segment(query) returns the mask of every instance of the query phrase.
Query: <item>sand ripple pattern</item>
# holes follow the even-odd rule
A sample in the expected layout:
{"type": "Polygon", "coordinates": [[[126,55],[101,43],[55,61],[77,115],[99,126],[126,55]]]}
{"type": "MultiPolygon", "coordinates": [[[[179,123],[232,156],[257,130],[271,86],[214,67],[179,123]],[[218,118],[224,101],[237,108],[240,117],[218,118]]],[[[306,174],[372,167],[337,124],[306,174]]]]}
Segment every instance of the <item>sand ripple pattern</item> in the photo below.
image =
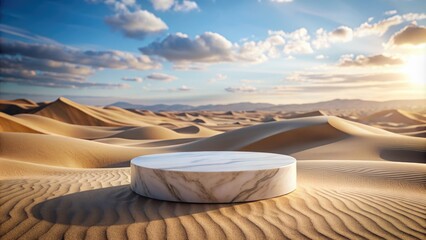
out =
{"type": "MultiPolygon", "coordinates": [[[[0,185],[0,239],[184,239],[378,239],[426,239],[426,205],[423,200],[425,192],[418,192],[405,199],[404,193],[388,189],[369,188],[361,183],[356,187],[349,183],[344,183],[344,188],[330,185],[326,187],[301,179],[298,189],[289,195],[262,201],[236,204],[190,204],[159,201],[139,196],[129,190],[129,168],[122,169],[84,170],[71,173],[66,172],[42,178],[3,180],[0,185]]],[[[390,181],[396,181],[384,167],[381,173],[376,167],[360,169],[350,172],[341,167],[331,164],[317,164],[312,167],[310,163],[299,166],[300,176],[322,172],[339,181],[339,174],[358,176],[362,173],[364,179],[371,177],[367,174],[382,175],[390,181]]],[[[406,178],[411,184],[426,172],[422,169],[416,177],[406,178]]],[[[398,178],[404,175],[404,166],[399,166],[398,178]]],[[[419,189],[424,186],[424,178],[417,182],[419,189]]],[[[413,176],[411,167],[405,174],[413,176]]]]}

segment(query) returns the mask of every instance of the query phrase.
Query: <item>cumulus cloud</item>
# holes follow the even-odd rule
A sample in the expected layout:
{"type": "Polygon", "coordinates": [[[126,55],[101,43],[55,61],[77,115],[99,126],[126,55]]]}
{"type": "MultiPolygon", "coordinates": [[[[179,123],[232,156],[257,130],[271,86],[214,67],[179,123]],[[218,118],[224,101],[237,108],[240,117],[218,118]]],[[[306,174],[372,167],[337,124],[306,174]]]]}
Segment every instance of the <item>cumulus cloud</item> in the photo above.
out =
{"type": "Polygon", "coordinates": [[[269,58],[275,58],[279,57],[282,51],[282,47],[286,42],[283,36],[273,33],[264,40],[262,41],[246,41],[242,43],[242,45],[235,44],[236,51],[234,55],[234,61],[257,62],[261,62],[265,61],[269,58]]]}
{"type": "Polygon", "coordinates": [[[405,27],[399,31],[397,32],[390,38],[389,43],[390,45],[403,46],[414,46],[424,44],[426,44],[426,28],[422,26],[411,25],[405,27]]]}
{"type": "MultiPolygon", "coordinates": [[[[127,37],[137,39],[143,39],[150,35],[158,34],[168,29],[168,26],[158,17],[146,10],[143,10],[141,6],[134,0],[86,0],[87,2],[96,3],[103,3],[113,8],[115,14],[105,18],[105,23],[113,29],[122,33],[127,37]]],[[[170,0],[156,0],[158,1],[151,0],[155,9],[160,10],[167,8],[169,8],[170,0]]],[[[174,4],[173,0],[171,0],[171,4],[174,4]]]]}
{"type": "Polygon", "coordinates": [[[359,55],[355,57],[353,57],[355,56],[351,54],[349,55],[342,55],[339,61],[339,66],[345,67],[354,66],[366,66],[364,67],[371,66],[380,66],[395,65],[399,65],[404,63],[401,59],[393,57],[390,57],[382,55],[376,55],[367,57],[363,55],[359,55]]]}
{"type": "Polygon", "coordinates": [[[173,9],[174,9],[174,11],[184,12],[188,12],[190,11],[199,9],[197,3],[193,1],[185,0],[183,0],[182,3],[176,2],[173,9]]]}
{"type": "Polygon", "coordinates": [[[151,2],[155,10],[161,11],[165,11],[170,9],[173,5],[174,4],[174,0],[151,0],[151,2]]]}
{"type": "Polygon", "coordinates": [[[86,2],[93,3],[102,3],[112,7],[115,11],[128,11],[130,7],[131,8],[135,8],[140,7],[136,4],[136,0],[86,0],[86,2]]]}
{"type": "Polygon", "coordinates": [[[158,33],[168,29],[168,26],[159,18],[153,14],[145,10],[137,10],[133,12],[124,11],[108,17],[105,19],[106,23],[112,27],[112,28],[122,32],[126,36],[131,38],[140,39],[144,39],[146,36],[158,33]]]}
{"type": "Polygon", "coordinates": [[[145,78],[152,80],[163,81],[172,81],[177,79],[177,77],[170,75],[162,73],[153,73],[149,75],[145,78]]]}
{"type": "Polygon", "coordinates": [[[293,54],[309,54],[313,52],[310,42],[310,36],[306,28],[301,28],[292,32],[286,33],[288,32],[280,31],[269,31],[270,36],[271,35],[275,35],[280,36],[287,40],[286,44],[284,46],[284,53],[288,55],[293,54]]]}
{"type": "Polygon", "coordinates": [[[215,62],[232,61],[232,50],[233,46],[231,42],[221,35],[217,33],[207,32],[190,39],[187,35],[182,33],[170,34],[163,40],[159,42],[154,42],[147,46],[140,48],[141,52],[148,55],[155,55],[160,56],[172,62],[215,62]]]}
{"type": "Polygon", "coordinates": [[[316,32],[316,38],[312,43],[316,49],[325,48],[329,47],[330,43],[343,42],[348,42],[352,40],[353,38],[353,30],[350,28],[346,26],[341,26],[330,32],[328,32],[322,28],[318,29],[316,32]]]}
{"type": "Polygon", "coordinates": [[[0,81],[25,85],[59,88],[85,88],[89,87],[104,88],[127,88],[127,84],[104,83],[89,81],[88,76],[103,68],[118,69],[132,69],[141,70],[154,69],[160,66],[157,62],[152,61],[150,57],[146,56],[137,56],[130,53],[118,51],[100,51],[80,50],[80,49],[58,44],[27,43],[0,38],[0,81]]]}
{"type": "Polygon", "coordinates": [[[365,22],[361,24],[358,28],[356,28],[354,33],[356,37],[361,37],[373,35],[381,36],[385,33],[386,33],[389,28],[396,25],[401,24],[403,21],[403,17],[399,16],[400,15],[396,15],[394,16],[393,16],[373,24],[368,23],[370,22],[365,22]]]}
{"type": "Polygon", "coordinates": [[[354,29],[347,26],[341,26],[330,32],[322,28],[317,30],[315,39],[312,41],[312,45],[317,49],[326,48],[330,47],[332,43],[341,42],[348,42],[353,40],[353,38],[359,38],[369,36],[382,36],[388,31],[390,27],[398,25],[402,23],[410,21],[414,21],[426,19],[426,14],[420,13],[409,13],[401,15],[396,15],[395,16],[396,12],[391,11],[386,15],[395,15],[393,16],[386,18],[375,23],[372,23],[373,17],[367,18],[369,19],[358,27],[354,29]]]}
{"type": "Polygon", "coordinates": [[[199,9],[197,3],[194,1],[188,0],[184,0],[180,2],[177,0],[151,0],[151,2],[155,10],[162,11],[166,11],[172,9],[175,11],[184,12],[188,12],[190,11],[199,9]]]}
{"type": "Polygon", "coordinates": [[[123,81],[134,82],[143,82],[143,78],[139,77],[123,77],[122,79],[123,81]]]}
{"type": "Polygon", "coordinates": [[[240,44],[230,42],[223,36],[217,33],[210,32],[206,32],[192,39],[187,35],[182,33],[170,34],[163,40],[158,42],[154,42],[147,46],[140,48],[141,52],[148,55],[154,55],[162,57],[173,62],[177,65],[183,66],[187,66],[191,63],[207,63],[230,62],[246,62],[257,63],[262,62],[270,58],[278,57],[282,51],[282,47],[285,42],[284,38],[276,34],[272,34],[262,41],[246,41],[240,44]]]}
{"type": "Polygon", "coordinates": [[[268,36],[264,40],[256,41],[251,41],[245,40],[240,43],[232,43],[223,36],[217,33],[207,32],[196,36],[192,39],[187,35],[183,33],[170,34],[163,40],[151,43],[147,46],[140,48],[141,52],[147,55],[152,55],[159,56],[177,64],[175,65],[185,66],[191,63],[203,63],[234,62],[239,62],[260,63],[272,58],[280,57],[283,53],[288,54],[303,54],[312,53],[313,51],[309,42],[310,37],[306,29],[302,28],[293,32],[275,31],[268,31],[268,36]]]}
{"type": "Polygon", "coordinates": [[[352,29],[346,26],[340,26],[329,34],[330,40],[330,41],[335,42],[346,42],[351,41],[353,37],[353,33],[352,29]]]}
{"type": "Polygon", "coordinates": [[[99,68],[126,69],[146,70],[159,68],[160,64],[152,60],[149,56],[141,55],[138,56],[127,52],[117,51],[102,51],[82,50],[62,45],[50,44],[26,43],[18,41],[12,41],[0,38],[0,46],[2,54],[11,55],[19,55],[39,59],[43,59],[74,64],[84,65],[99,68]]]}
{"type": "Polygon", "coordinates": [[[244,86],[233,87],[229,87],[225,88],[225,91],[232,93],[248,93],[255,92],[257,89],[255,87],[251,86],[244,85],[244,86]]]}

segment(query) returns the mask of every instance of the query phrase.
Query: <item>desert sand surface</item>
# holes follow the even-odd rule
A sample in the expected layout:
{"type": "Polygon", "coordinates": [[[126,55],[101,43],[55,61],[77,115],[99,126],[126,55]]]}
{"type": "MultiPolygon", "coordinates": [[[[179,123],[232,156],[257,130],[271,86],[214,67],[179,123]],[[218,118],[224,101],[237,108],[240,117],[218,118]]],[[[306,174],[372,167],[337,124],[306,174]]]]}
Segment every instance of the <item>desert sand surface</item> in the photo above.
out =
{"type": "Polygon", "coordinates": [[[405,110],[391,109],[366,115],[358,112],[341,115],[328,113],[324,111],[298,112],[244,111],[154,112],[137,109],[124,109],[116,107],[99,107],[83,105],[64,98],[48,103],[38,103],[24,99],[0,100],[0,239],[278,239],[426,239],[426,116],[425,112],[410,112],[405,110]],[[160,201],[139,196],[129,189],[130,175],[129,161],[136,156],[160,152],[227,150],[269,152],[290,155],[297,159],[298,188],[290,194],[260,201],[228,204],[195,204],[160,201]]]}

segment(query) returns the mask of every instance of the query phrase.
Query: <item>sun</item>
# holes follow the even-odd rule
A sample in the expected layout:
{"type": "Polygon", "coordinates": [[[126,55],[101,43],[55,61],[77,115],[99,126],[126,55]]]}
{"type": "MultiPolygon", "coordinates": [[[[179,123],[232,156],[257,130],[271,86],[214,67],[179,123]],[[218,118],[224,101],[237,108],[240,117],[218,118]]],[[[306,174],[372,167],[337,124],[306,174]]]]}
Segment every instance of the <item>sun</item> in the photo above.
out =
{"type": "Polygon", "coordinates": [[[426,84],[426,70],[425,72],[426,66],[426,55],[416,55],[418,56],[413,56],[409,58],[406,61],[405,65],[403,68],[404,73],[406,74],[410,82],[417,85],[422,85],[426,84]]]}

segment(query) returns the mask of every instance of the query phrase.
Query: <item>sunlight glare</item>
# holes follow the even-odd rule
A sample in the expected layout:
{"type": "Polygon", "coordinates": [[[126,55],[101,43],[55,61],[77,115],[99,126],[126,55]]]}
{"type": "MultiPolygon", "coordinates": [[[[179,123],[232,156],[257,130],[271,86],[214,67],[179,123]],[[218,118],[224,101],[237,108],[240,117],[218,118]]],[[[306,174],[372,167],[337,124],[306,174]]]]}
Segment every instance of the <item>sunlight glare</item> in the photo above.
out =
{"type": "Polygon", "coordinates": [[[426,82],[426,70],[425,72],[426,66],[426,55],[420,55],[416,56],[412,56],[407,60],[403,69],[404,73],[408,76],[410,82],[417,85],[422,84],[424,85],[426,82]]]}

